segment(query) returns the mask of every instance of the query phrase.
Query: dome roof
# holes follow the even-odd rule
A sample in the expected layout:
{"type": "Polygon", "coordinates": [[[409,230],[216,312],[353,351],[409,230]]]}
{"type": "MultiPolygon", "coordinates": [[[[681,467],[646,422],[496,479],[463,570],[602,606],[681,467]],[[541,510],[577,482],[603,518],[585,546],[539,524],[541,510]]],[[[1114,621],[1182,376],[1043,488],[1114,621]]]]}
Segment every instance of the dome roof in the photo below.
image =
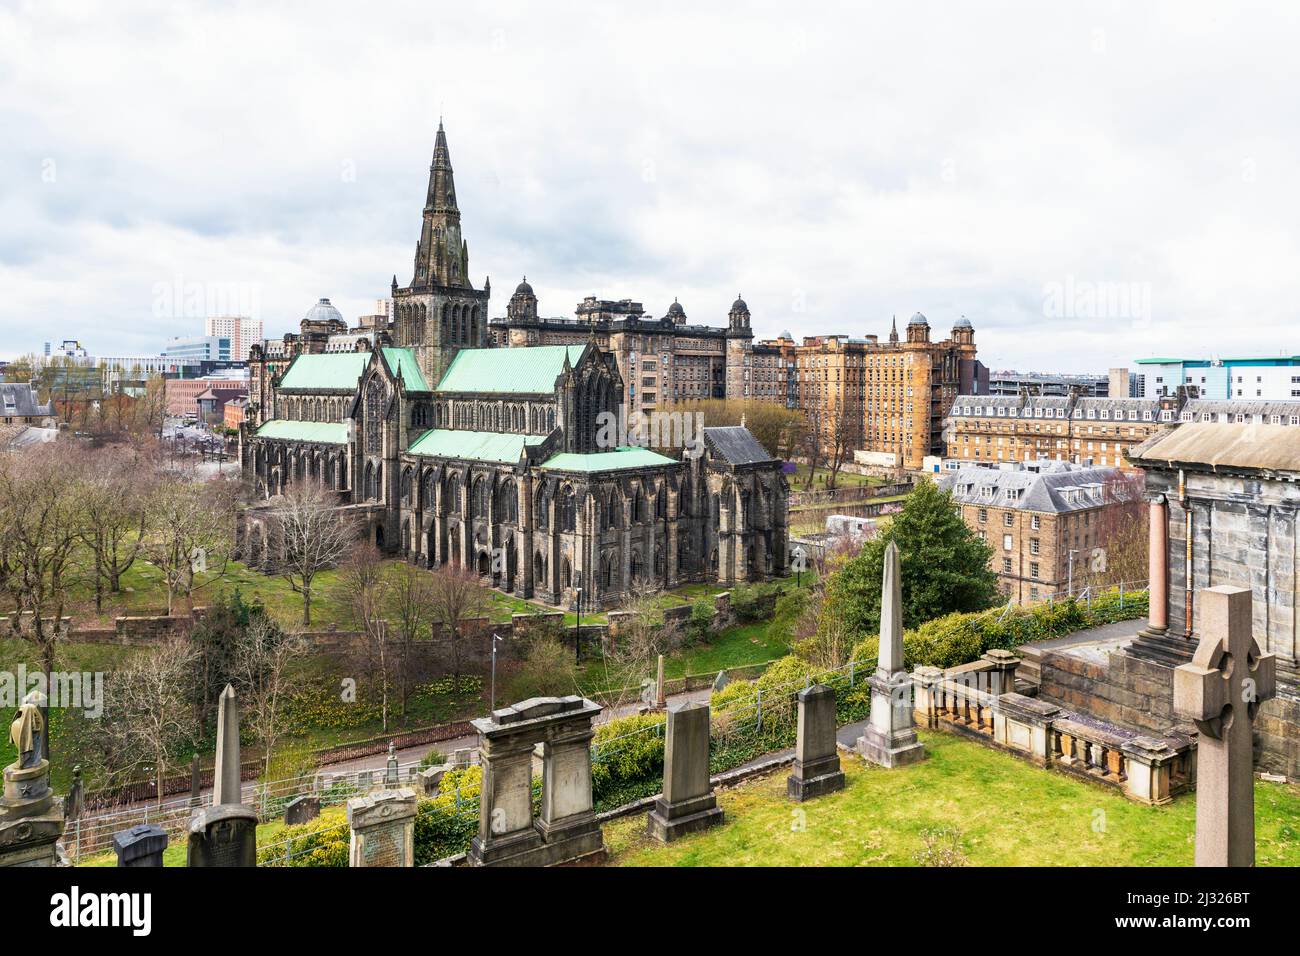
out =
{"type": "Polygon", "coordinates": [[[918,311],[911,318],[908,323],[909,326],[928,326],[929,325],[928,321],[924,315],[918,311]]]}
{"type": "Polygon", "coordinates": [[[533,295],[534,291],[531,285],[526,280],[526,275],[523,280],[516,288],[515,294],[520,294],[533,295]]]}
{"type": "Polygon", "coordinates": [[[748,313],[749,309],[746,302],[739,295],[732,305],[731,310],[733,312],[741,312],[748,313]]]}
{"type": "Polygon", "coordinates": [[[954,328],[962,329],[973,328],[972,323],[963,314],[954,325],[954,328]]]}
{"type": "Polygon", "coordinates": [[[685,310],[675,298],[674,301],[668,308],[668,315],[675,316],[685,316],[685,310]]]}
{"type": "Polygon", "coordinates": [[[316,304],[309,309],[304,317],[304,321],[319,322],[336,321],[341,323],[344,321],[340,312],[330,302],[329,298],[320,298],[316,304]]]}

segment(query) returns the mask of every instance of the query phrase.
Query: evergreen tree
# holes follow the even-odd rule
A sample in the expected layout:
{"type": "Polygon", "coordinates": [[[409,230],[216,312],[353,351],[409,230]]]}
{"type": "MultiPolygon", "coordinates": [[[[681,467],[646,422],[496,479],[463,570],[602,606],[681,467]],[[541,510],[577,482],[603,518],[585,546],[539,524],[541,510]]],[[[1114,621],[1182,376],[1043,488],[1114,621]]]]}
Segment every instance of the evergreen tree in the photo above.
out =
{"type": "Polygon", "coordinates": [[[901,511],[828,581],[819,630],[846,633],[857,639],[878,633],[884,553],[890,540],[898,542],[904,625],[912,628],[949,613],[983,610],[995,604],[998,598],[997,577],[988,565],[994,550],[964,523],[957,505],[948,492],[942,491],[930,480],[922,478],[901,511]]]}

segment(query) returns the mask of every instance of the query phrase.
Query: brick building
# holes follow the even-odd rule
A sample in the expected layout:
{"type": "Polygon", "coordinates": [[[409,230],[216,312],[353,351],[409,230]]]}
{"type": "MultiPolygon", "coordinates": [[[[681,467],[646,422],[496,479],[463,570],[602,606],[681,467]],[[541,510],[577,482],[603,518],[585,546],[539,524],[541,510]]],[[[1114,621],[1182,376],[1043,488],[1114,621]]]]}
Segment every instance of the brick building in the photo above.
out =
{"type": "Polygon", "coordinates": [[[1017,603],[1034,602],[1065,593],[1080,579],[1094,548],[1105,548],[1103,511],[1116,505],[1112,490],[1121,471],[1115,468],[1084,468],[1064,462],[1043,462],[1009,468],[965,467],[940,477],[939,486],[951,492],[966,524],[995,549],[989,567],[997,574],[1002,592],[1017,603]]]}

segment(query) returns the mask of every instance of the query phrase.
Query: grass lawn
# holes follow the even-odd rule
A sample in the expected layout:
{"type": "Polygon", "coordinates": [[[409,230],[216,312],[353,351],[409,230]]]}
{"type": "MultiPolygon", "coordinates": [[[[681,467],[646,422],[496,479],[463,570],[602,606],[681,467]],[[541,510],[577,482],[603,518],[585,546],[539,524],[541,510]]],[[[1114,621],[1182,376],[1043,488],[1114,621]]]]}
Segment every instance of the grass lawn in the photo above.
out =
{"type": "MultiPolygon", "coordinates": [[[[948,828],[967,865],[1117,866],[1193,865],[1196,796],[1184,795],[1168,806],[1150,807],[1130,801],[1109,788],[1036,767],[1012,756],[943,732],[921,734],[930,756],[923,763],[894,771],[875,767],[841,751],[847,789],[800,805],[786,799],[786,768],[718,794],[727,817],[723,826],[664,846],[644,838],[644,814],[606,824],[604,830],[613,866],[654,866],[917,865],[916,856],[925,846],[927,832],[948,828]]],[[[1300,865],[1300,787],[1256,781],[1257,865],[1300,865]]]]}
{"type": "MultiPolygon", "coordinates": [[[[809,467],[806,463],[801,463],[796,466],[795,474],[787,477],[792,491],[816,490],[826,490],[826,483],[830,474],[829,469],[820,466],[816,471],[812,488],[806,489],[809,467]]],[[[881,485],[887,483],[887,479],[878,476],[851,474],[841,470],[836,479],[836,488],[850,488],[881,485]]]]}

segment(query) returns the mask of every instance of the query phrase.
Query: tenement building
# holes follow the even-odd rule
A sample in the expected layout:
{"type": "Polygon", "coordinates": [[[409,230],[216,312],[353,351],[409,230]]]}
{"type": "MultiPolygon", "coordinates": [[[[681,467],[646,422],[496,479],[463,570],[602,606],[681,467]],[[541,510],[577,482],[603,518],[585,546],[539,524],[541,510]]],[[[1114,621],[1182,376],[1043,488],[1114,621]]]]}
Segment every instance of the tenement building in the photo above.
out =
{"type": "MultiPolygon", "coordinates": [[[[617,413],[627,391],[615,350],[601,348],[599,323],[588,323],[578,341],[553,344],[521,342],[510,348],[489,348],[488,290],[471,287],[445,134],[440,125],[412,278],[408,286],[393,286],[393,330],[354,352],[301,350],[289,360],[265,360],[267,387],[258,414],[241,429],[243,467],[269,501],[240,515],[240,550],[252,564],[275,564],[274,499],[294,483],[313,481],[332,489],[363,535],[383,550],[432,567],[448,563],[472,567],[485,582],[515,595],[565,606],[609,607],[636,592],[696,581],[741,582],[787,573],[786,483],[779,466],[744,427],[708,428],[682,448],[652,451],[620,439],[617,413]]],[[[521,284],[511,307],[532,293],[521,284]]]]}
{"type": "Polygon", "coordinates": [[[973,326],[964,316],[956,322],[949,338],[933,343],[927,318],[916,312],[906,326],[905,338],[901,340],[895,323],[885,343],[873,335],[858,339],[840,335],[808,337],[795,350],[797,402],[821,434],[823,448],[829,453],[848,439],[851,448],[866,450],[858,459],[883,468],[921,469],[925,457],[943,454],[943,420],[957,396],[973,386],[978,367],[973,326]]]}
{"type": "Polygon", "coordinates": [[[1131,468],[1126,457],[1128,451],[1176,420],[1186,394],[1155,399],[1104,398],[1082,397],[1076,392],[1061,397],[1022,393],[1014,396],[960,395],[953,402],[945,424],[946,457],[958,462],[1023,462],[1043,460],[1063,461],[1078,464],[1131,468]]]}
{"type": "Polygon", "coordinates": [[[1115,492],[1119,469],[1082,467],[1065,462],[1038,462],[1000,468],[967,466],[938,478],[939,487],[951,492],[965,523],[993,548],[990,564],[1006,597],[1019,603],[1034,602],[1073,592],[1076,579],[1081,581],[1093,548],[1105,548],[1109,524],[1103,519],[1108,508],[1116,507],[1115,492]]]}

